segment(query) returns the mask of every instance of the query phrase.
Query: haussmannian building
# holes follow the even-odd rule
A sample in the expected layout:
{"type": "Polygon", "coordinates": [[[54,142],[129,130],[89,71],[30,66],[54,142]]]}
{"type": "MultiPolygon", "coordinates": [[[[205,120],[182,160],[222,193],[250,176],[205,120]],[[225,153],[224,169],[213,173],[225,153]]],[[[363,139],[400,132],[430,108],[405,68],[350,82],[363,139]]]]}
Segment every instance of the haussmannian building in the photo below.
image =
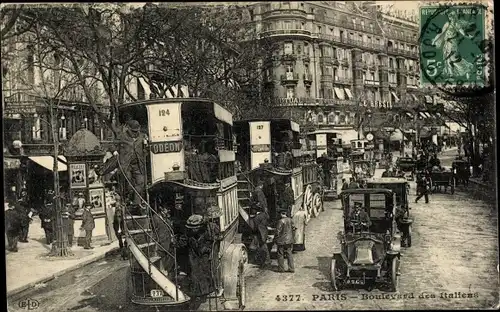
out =
{"type": "Polygon", "coordinates": [[[411,19],[391,16],[385,13],[368,1],[323,1],[318,2],[269,2],[255,3],[248,6],[250,18],[253,22],[260,37],[276,39],[280,49],[273,54],[274,68],[266,73],[264,79],[265,87],[272,89],[275,105],[290,108],[291,115],[316,128],[338,129],[345,143],[358,137],[357,129],[360,121],[369,111],[371,118],[370,123],[375,127],[392,122],[405,123],[405,118],[411,120],[415,117],[402,112],[406,109],[417,106],[426,99],[419,88],[420,72],[418,43],[419,27],[416,18],[411,19]]]}

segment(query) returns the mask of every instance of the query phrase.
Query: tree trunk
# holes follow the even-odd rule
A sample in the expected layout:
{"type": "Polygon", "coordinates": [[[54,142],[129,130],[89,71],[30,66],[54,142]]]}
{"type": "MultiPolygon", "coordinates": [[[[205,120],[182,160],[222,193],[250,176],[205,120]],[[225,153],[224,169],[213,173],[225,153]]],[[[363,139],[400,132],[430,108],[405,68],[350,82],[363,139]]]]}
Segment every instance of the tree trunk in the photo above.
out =
{"type": "Polygon", "coordinates": [[[73,255],[72,251],[68,248],[68,238],[62,216],[62,205],[60,191],[58,167],[59,141],[57,127],[57,122],[52,105],[49,106],[50,114],[50,125],[53,136],[54,144],[54,161],[53,165],[54,187],[54,206],[55,230],[55,240],[52,244],[52,248],[48,256],[65,257],[71,256],[73,255]]]}

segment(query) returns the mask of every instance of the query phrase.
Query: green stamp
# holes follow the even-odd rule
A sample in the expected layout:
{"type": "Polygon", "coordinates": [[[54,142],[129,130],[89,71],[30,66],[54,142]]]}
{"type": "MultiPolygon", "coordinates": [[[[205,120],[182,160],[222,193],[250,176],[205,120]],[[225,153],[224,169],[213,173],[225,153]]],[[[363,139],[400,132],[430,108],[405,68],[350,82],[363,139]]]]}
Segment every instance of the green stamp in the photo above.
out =
{"type": "Polygon", "coordinates": [[[420,8],[420,50],[421,86],[452,87],[465,86],[484,87],[486,78],[485,70],[486,64],[486,52],[489,47],[488,42],[485,38],[485,8],[479,5],[457,5],[455,6],[429,6],[420,8]]]}

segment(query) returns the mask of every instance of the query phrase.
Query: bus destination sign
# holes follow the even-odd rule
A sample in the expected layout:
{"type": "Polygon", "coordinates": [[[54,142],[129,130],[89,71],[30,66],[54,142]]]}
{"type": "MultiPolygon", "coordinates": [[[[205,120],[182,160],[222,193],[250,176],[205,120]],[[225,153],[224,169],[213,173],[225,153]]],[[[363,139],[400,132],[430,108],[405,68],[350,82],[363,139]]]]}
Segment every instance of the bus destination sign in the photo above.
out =
{"type": "Polygon", "coordinates": [[[183,149],[183,145],[182,141],[168,141],[166,142],[157,142],[151,143],[150,151],[154,154],[173,153],[179,152],[183,149]]]}

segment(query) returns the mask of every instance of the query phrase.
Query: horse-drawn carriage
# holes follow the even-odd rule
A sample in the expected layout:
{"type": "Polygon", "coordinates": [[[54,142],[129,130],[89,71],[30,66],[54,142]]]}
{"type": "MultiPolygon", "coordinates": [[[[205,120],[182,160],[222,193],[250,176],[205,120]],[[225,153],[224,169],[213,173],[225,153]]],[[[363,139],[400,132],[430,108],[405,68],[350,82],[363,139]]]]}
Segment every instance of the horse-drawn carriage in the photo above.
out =
{"type": "Polygon", "coordinates": [[[453,169],[449,169],[442,167],[434,167],[430,169],[431,187],[431,192],[436,192],[440,191],[443,186],[445,194],[449,186],[451,194],[454,194],[456,186],[456,178],[453,169]]]}
{"type": "Polygon", "coordinates": [[[458,159],[452,162],[452,169],[455,176],[456,183],[458,184],[463,183],[464,186],[468,186],[470,176],[471,176],[469,163],[464,160],[458,159]]]}
{"type": "Polygon", "coordinates": [[[400,237],[396,222],[396,205],[395,194],[389,189],[354,189],[342,192],[341,199],[343,209],[344,231],[338,234],[339,249],[334,252],[331,262],[330,270],[331,284],[334,290],[338,291],[349,285],[362,285],[371,289],[378,283],[388,284],[391,291],[397,291],[399,282],[400,252],[400,237]]]}
{"type": "Polygon", "coordinates": [[[396,162],[396,167],[399,171],[403,173],[405,179],[410,180],[410,181],[414,180],[415,176],[416,166],[416,162],[413,158],[409,157],[399,157],[396,162]]]}

